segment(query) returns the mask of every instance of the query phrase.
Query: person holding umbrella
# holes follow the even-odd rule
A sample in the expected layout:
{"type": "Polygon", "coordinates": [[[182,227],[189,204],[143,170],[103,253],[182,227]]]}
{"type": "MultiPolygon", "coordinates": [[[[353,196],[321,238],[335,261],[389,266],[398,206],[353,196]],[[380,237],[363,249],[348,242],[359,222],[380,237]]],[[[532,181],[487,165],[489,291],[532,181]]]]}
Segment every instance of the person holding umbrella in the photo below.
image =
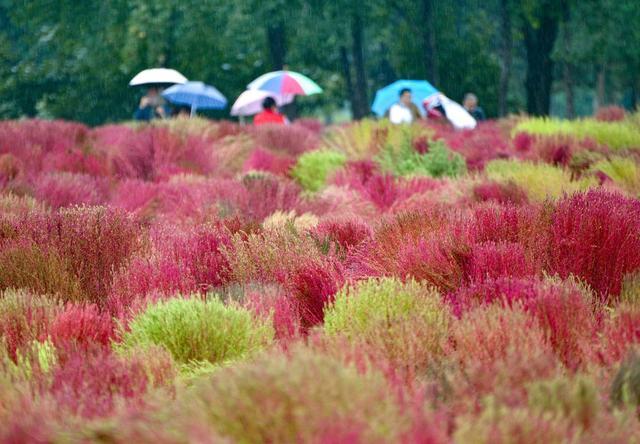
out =
{"type": "Polygon", "coordinates": [[[142,97],[140,101],[139,106],[134,113],[134,119],[141,121],[149,121],[156,118],[164,119],[171,115],[171,110],[164,100],[161,98],[158,87],[149,87],[145,96],[142,97]]]}
{"type": "Polygon", "coordinates": [[[412,101],[412,91],[408,88],[402,88],[399,93],[399,99],[397,103],[393,104],[389,110],[389,120],[394,124],[410,124],[420,119],[421,115],[419,110],[416,105],[412,101]]]}
{"type": "Polygon", "coordinates": [[[274,98],[269,96],[264,99],[262,103],[263,110],[255,116],[253,122],[255,126],[258,126],[266,124],[285,124],[286,122],[285,117],[278,112],[276,106],[276,102],[274,98]]]}
{"type": "Polygon", "coordinates": [[[149,121],[155,118],[166,118],[171,116],[171,110],[160,94],[162,87],[169,85],[182,84],[187,82],[187,78],[177,71],[172,69],[164,68],[153,68],[144,70],[135,75],[128,84],[134,87],[145,86],[148,88],[146,94],[141,99],[138,107],[134,113],[134,119],[142,121],[149,121]]]}

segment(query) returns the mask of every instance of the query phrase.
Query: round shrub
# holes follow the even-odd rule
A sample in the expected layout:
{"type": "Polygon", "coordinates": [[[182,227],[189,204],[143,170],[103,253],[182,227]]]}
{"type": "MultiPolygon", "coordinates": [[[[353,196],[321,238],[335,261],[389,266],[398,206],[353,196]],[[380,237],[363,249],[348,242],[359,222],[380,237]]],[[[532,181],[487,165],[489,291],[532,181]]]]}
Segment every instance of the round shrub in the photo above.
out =
{"type": "Polygon", "coordinates": [[[549,271],[558,274],[564,278],[570,275],[574,275],[587,282],[604,302],[617,298],[621,291],[623,279],[626,275],[640,270],[640,201],[626,197],[620,194],[597,190],[593,190],[562,199],[558,204],[552,216],[552,225],[550,231],[549,256],[549,271]]]}
{"type": "Polygon", "coordinates": [[[194,297],[187,299],[171,299],[150,305],[145,311],[133,319],[129,325],[129,331],[124,334],[121,347],[127,349],[137,346],[145,347],[157,344],[167,349],[177,362],[185,364],[195,361],[208,361],[212,363],[220,363],[238,358],[267,344],[273,339],[274,333],[269,323],[254,319],[249,311],[226,305],[217,298],[205,300],[194,297]]]}
{"type": "Polygon", "coordinates": [[[323,188],[329,175],[344,165],[346,161],[346,156],[340,152],[329,150],[317,150],[306,153],[299,157],[297,162],[291,173],[293,177],[304,189],[314,192],[323,188]]]}
{"type": "Polygon", "coordinates": [[[428,367],[430,362],[442,355],[450,321],[450,314],[442,304],[436,290],[412,281],[404,283],[396,279],[386,278],[381,280],[371,279],[345,288],[337,294],[334,304],[328,305],[325,316],[325,330],[329,335],[342,334],[350,341],[365,349],[374,357],[388,363],[392,367],[410,374],[423,371],[428,367]]]}
{"type": "Polygon", "coordinates": [[[433,327],[446,328],[447,319],[446,312],[441,304],[437,291],[419,284],[414,281],[404,283],[394,278],[370,279],[344,288],[336,295],[333,303],[328,306],[325,312],[325,331],[330,334],[340,333],[353,338],[365,335],[380,324],[390,327],[395,323],[418,316],[428,320],[433,327]]]}
{"type": "Polygon", "coordinates": [[[382,375],[374,372],[360,373],[355,367],[345,365],[336,359],[301,348],[292,350],[291,356],[280,354],[262,356],[250,362],[224,368],[196,384],[194,389],[179,400],[178,410],[191,412],[191,423],[208,424],[213,429],[236,442],[246,443],[261,442],[399,442],[403,432],[407,432],[408,420],[401,412],[382,375]],[[350,440],[335,440],[336,427],[341,435],[348,429],[353,435],[350,440]]]}

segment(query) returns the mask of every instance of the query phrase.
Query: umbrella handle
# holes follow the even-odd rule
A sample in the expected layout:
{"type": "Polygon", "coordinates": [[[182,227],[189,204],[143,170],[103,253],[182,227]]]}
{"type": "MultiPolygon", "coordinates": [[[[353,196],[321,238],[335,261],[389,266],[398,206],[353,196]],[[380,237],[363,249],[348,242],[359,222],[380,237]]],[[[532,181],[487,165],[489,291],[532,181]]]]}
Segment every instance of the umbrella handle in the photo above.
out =
{"type": "Polygon", "coordinates": [[[190,117],[193,118],[195,115],[196,117],[196,111],[197,107],[194,103],[191,107],[190,117]]]}

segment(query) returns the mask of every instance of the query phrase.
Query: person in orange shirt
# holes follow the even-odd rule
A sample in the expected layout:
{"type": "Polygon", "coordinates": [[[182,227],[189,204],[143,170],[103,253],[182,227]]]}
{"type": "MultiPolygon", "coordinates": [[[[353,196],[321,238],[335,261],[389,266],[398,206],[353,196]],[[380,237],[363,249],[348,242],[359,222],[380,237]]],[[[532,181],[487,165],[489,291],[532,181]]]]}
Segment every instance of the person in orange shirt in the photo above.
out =
{"type": "Polygon", "coordinates": [[[263,110],[255,116],[253,122],[255,126],[266,124],[285,124],[286,122],[285,117],[279,113],[276,108],[276,101],[271,97],[266,97],[263,101],[262,106],[263,110]]]}

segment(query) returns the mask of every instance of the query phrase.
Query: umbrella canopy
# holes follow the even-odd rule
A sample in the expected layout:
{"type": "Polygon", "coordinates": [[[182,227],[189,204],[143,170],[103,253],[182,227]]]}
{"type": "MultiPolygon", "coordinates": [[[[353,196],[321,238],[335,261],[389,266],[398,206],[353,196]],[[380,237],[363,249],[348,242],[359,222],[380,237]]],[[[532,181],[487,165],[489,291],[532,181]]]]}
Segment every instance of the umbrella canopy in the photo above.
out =
{"type": "Polygon", "coordinates": [[[187,82],[187,78],[176,70],[164,68],[154,68],[150,69],[146,69],[137,74],[129,83],[130,86],[146,85],[151,84],[183,84],[187,82]]]}
{"type": "Polygon", "coordinates": [[[175,85],[162,92],[162,96],[169,101],[175,104],[191,106],[192,115],[196,109],[223,109],[227,103],[227,99],[214,87],[198,81],[192,81],[179,85],[175,85]]]}
{"type": "Polygon", "coordinates": [[[280,95],[290,94],[291,95],[309,95],[322,93],[322,88],[309,78],[299,73],[292,71],[275,71],[263,75],[254,80],[248,85],[247,89],[252,90],[261,90],[280,95]]]}
{"type": "Polygon", "coordinates": [[[438,92],[436,88],[432,86],[429,82],[422,80],[399,80],[377,91],[372,107],[372,111],[379,116],[383,116],[392,105],[398,101],[400,91],[405,88],[411,89],[412,94],[412,101],[422,113],[422,101],[429,96],[438,92]]]}
{"type": "Polygon", "coordinates": [[[231,109],[231,115],[236,116],[247,116],[255,114],[262,110],[262,102],[267,97],[273,97],[278,107],[289,103],[293,101],[294,96],[290,94],[282,95],[274,94],[266,91],[258,90],[246,90],[236,100],[231,109]]]}

